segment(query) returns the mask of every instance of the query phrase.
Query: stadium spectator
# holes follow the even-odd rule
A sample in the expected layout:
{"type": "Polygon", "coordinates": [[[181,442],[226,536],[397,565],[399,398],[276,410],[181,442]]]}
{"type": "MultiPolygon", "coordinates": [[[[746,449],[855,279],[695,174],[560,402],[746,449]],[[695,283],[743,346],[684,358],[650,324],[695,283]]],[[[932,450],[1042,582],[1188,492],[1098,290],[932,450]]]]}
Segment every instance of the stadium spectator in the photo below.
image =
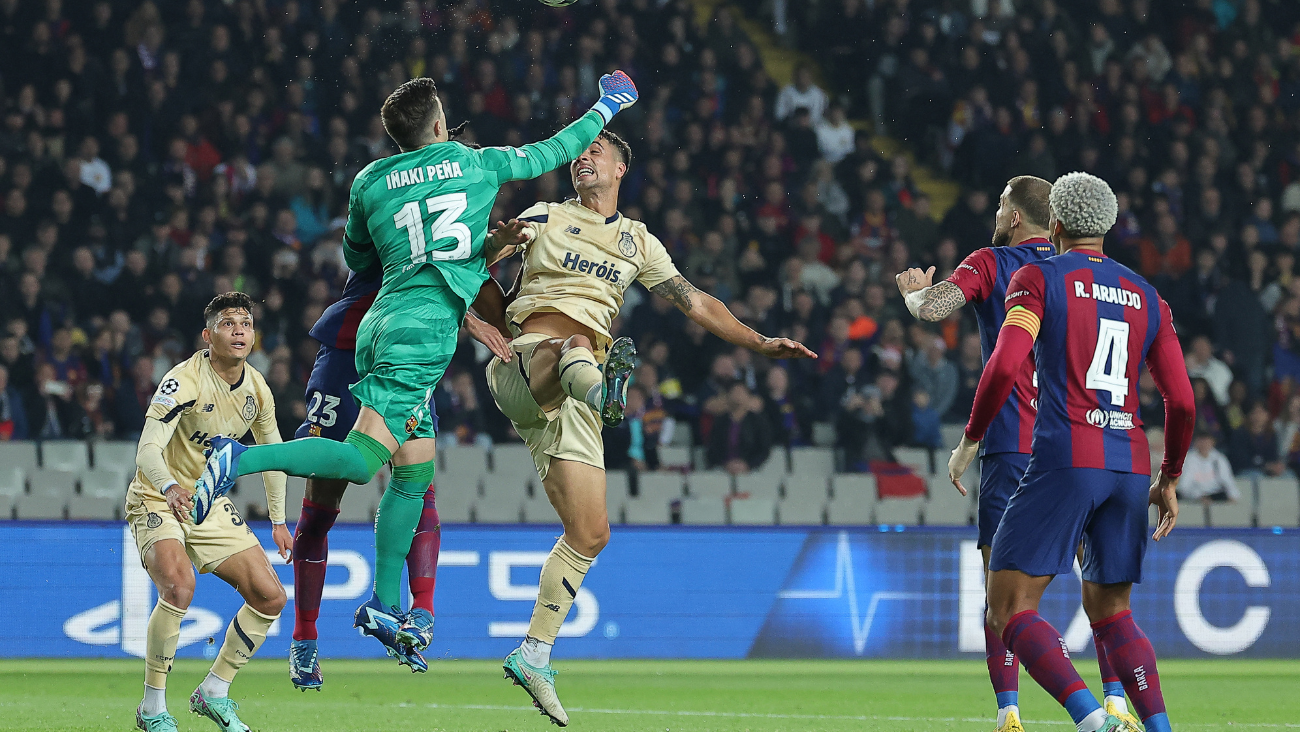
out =
{"type": "Polygon", "coordinates": [[[762,415],[762,403],[743,382],[737,381],[726,392],[724,410],[714,418],[708,437],[706,457],[708,467],[724,469],[734,475],[744,474],[758,468],[767,460],[771,450],[772,441],[767,422],[762,415]]]}
{"type": "Polygon", "coordinates": [[[1234,431],[1229,441],[1228,456],[1234,470],[1240,475],[1257,477],[1262,475],[1275,476],[1281,475],[1284,469],[1284,462],[1280,459],[1278,441],[1267,408],[1260,403],[1250,409],[1243,427],[1234,431]]]}
{"type": "Polygon", "coordinates": [[[28,429],[25,409],[21,393],[9,382],[9,371],[7,367],[0,365],[0,441],[19,440],[28,439],[28,429]]]}
{"type": "Polygon", "coordinates": [[[1193,442],[1193,449],[1189,451],[1184,464],[1183,477],[1178,486],[1179,499],[1207,502],[1218,501],[1238,501],[1240,496],[1229,460],[1215,448],[1214,435],[1204,432],[1197,432],[1193,442]]]}

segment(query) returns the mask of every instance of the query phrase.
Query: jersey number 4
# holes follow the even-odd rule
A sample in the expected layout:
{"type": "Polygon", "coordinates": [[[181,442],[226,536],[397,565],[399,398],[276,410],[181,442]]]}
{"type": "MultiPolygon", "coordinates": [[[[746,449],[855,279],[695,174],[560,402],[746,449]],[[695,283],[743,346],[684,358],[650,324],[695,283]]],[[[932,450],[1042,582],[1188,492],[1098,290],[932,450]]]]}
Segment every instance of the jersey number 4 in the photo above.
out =
{"type": "Polygon", "coordinates": [[[1085,377],[1085,388],[1109,392],[1111,404],[1123,408],[1129,390],[1129,380],[1127,376],[1127,369],[1129,357],[1128,346],[1130,327],[1127,322],[1100,318],[1097,345],[1085,377]]]}
{"type": "Polygon", "coordinates": [[[470,228],[457,220],[467,210],[467,196],[463,191],[429,198],[424,201],[429,216],[434,216],[427,239],[419,203],[415,201],[406,203],[394,217],[395,228],[407,230],[411,252],[411,263],[417,264],[433,261],[450,261],[468,259],[472,248],[470,228]],[[428,251],[428,241],[437,244],[440,240],[455,239],[456,247],[451,250],[438,250],[428,251]]]}

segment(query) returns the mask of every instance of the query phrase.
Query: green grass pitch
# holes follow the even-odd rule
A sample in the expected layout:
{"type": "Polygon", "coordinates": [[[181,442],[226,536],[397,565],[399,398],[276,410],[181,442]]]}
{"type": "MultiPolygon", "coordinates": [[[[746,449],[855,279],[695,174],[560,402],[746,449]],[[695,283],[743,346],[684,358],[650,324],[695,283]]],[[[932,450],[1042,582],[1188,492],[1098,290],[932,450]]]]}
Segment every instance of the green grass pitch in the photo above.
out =
{"type": "MultiPolygon", "coordinates": [[[[597,732],[797,731],[884,730],[895,731],[992,730],[993,701],[982,661],[567,661],[560,659],[559,692],[571,715],[569,729],[597,732]]],[[[241,704],[241,716],[255,731],[363,731],[543,732],[554,728],[530,707],[526,695],[503,679],[499,663],[481,661],[436,661],[426,675],[416,676],[390,662],[324,660],[325,686],[321,693],[293,691],[287,679],[287,663],[281,659],[255,659],[237,678],[231,693],[241,704]]],[[[0,730],[130,731],[141,690],[143,661],[30,661],[0,661],[0,730]]],[[[1161,680],[1176,730],[1300,729],[1300,661],[1168,661],[1161,662],[1161,680]]],[[[188,713],[188,695],[206,672],[207,663],[181,660],[170,677],[169,704],[184,730],[214,730],[211,722],[188,713]]],[[[1067,715],[1022,673],[1021,707],[1028,728],[1072,732],[1067,715]]],[[[1096,688],[1096,666],[1081,660],[1079,670],[1096,688]]]]}

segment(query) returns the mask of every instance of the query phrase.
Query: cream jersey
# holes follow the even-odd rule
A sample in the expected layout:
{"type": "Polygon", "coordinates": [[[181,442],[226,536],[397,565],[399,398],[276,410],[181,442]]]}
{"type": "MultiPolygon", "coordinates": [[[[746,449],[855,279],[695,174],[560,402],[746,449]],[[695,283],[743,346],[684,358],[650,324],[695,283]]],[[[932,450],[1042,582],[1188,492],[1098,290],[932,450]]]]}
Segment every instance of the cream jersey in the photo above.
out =
{"type": "Polygon", "coordinates": [[[623,292],[635,280],[650,288],[679,275],[678,271],[660,240],[649,232],[644,224],[616,214],[608,219],[572,199],[559,204],[539,202],[517,217],[533,231],[533,239],[521,248],[524,252],[523,273],[517,297],[507,310],[507,319],[515,333],[529,315],[539,312],[559,312],[592,329],[597,335],[597,349],[602,355],[612,341],[609,330],[623,303],[623,292]]]}
{"type": "MultiPolygon", "coordinates": [[[[221,378],[212,367],[206,349],[170,369],[151,398],[137,456],[137,470],[128,490],[128,505],[142,501],[166,501],[160,491],[168,477],[186,488],[192,488],[207,464],[203,452],[216,434],[239,440],[251,431],[258,443],[280,442],[273,396],[262,375],[245,363],[243,377],[233,386],[221,378]],[[156,462],[159,448],[162,455],[162,465],[156,462]]],[[[285,522],[285,474],[268,472],[264,475],[270,519],[275,523],[285,522]]]]}

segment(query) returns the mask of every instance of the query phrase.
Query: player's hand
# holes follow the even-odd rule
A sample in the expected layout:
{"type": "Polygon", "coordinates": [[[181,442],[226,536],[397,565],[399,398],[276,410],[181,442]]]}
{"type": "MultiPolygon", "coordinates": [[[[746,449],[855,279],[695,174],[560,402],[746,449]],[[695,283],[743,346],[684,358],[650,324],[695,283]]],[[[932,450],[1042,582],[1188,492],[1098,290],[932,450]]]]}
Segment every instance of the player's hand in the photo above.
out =
{"type": "Polygon", "coordinates": [[[932,266],[924,271],[919,268],[910,268],[896,276],[896,283],[901,294],[905,297],[912,292],[931,286],[936,267],[932,266]]]}
{"type": "Polygon", "coordinates": [[[639,93],[633,81],[621,70],[617,70],[601,77],[598,83],[601,96],[592,109],[596,110],[604,119],[606,124],[619,112],[632,106],[639,99],[639,93]]]}
{"type": "Polygon", "coordinates": [[[273,527],[272,537],[281,557],[287,565],[292,562],[292,554],[293,538],[285,524],[275,524],[273,527]]]}
{"type": "Polygon", "coordinates": [[[1169,478],[1165,476],[1162,470],[1157,472],[1150,488],[1149,504],[1158,507],[1158,525],[1152,536],[1153,540],[1158,541],[1168,535],[1174,529],[1179,509],[1176,488],[1179,478],[1169,478]]]}
{"type": "Polygon", "coordinates": [[[968,495],[968,491],[961,482],[962,477],[977,455],[979,443],[970,439],[963,434],[958,446],[952,451],[949,462],[949,474],[950,480],[962,496],[968,495]]]}
{"type": "Polygon", "coordinates": [[[508,343],[497,328],[480,319],[471,313],[466,313],[465,326],[470,335],[485,346],[496,356],[504,362],[510,362],[513,356],[513,352],[508,343]]]}
{"type": "Polygon", "coordinates": [[[192,522],[191,513],[193,506],[193,500],[194,490],[176,484],[167,489],[164,495],[168,506],[177,520],[182,523],[192,522]]]}
{"type": "Polygon", "coordinates": [[[817,354],[799,342],[785,338],[765,338],[756,351],[771,359],[796,358],[818,358],[817,354]]]}
{"type": "Polygon", "coordinates": [[[507,222],[498,221],[495,228],[490,231],[489,235],[493,237],[494,248],[500,250],[512,246],[516,247],[528,243],[532,238],[531,229],[523,222],[517,219],[511,219],[507,222]]]}

